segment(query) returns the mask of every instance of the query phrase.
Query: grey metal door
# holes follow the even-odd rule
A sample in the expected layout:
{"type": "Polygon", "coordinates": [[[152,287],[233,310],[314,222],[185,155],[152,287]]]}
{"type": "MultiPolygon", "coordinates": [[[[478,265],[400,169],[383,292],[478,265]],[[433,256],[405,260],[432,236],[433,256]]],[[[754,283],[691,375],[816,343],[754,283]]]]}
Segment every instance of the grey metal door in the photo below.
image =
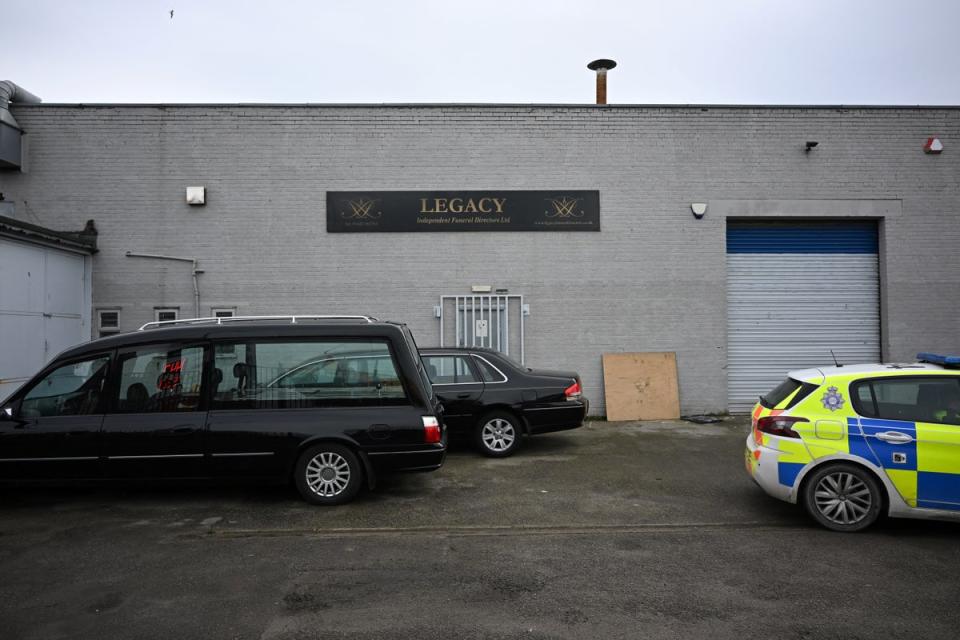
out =
{"type": "Polygon", "coordinates": [[[490,348],[511,356],[523,363],[525,358],[524,339],[524,317],[528,312],[528,307],[524,304],[522,295],[511,294],[487,295],[442,295],[436,312],[440,322],[440,346],[471,347],[490,348]]]}
{"type": "Polygon", "coordinates": [[[880,362],[879,280],[877,231],[875,223],[730,223],[727,234],[728,404],[730,412],[746,412],[755,404],[759,395],[767,392],[784,380],[788,371],[832,364],[831,349],[841,363],[880,362]]]}

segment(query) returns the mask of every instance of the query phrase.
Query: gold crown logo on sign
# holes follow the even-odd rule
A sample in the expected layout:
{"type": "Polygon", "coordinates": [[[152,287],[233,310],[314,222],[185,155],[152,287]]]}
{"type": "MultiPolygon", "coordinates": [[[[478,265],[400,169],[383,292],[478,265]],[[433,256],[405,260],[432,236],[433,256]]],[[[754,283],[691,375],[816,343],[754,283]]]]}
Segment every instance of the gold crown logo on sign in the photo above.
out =
{"type": "Polygon", "coordinates": [[[552,218],[561,218],[582,217],[585,213],[582,209],[578,209],[577,206],[581,199],[564,196],[559,198],[552,198],[546,199],[553,205],[553,211],[545,211],[546,216],[552,218]]]}
{"type": "Polygon", "coordinates": [[[341,216],[345,219],[352,220],[373,220],[378,219],[382,216],[382,211],[375,211],[374,207],[378,201],[373,199],[361,198],[362,199],[346,201],[350,209],[349,211],[341,211],[341,216]]]}

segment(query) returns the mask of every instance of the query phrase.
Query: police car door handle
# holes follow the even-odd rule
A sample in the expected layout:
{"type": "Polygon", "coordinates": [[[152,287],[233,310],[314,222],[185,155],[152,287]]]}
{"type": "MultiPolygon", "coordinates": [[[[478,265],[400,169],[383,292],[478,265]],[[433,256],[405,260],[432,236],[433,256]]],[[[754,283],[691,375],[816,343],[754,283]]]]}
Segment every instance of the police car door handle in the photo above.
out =
{"type": "Polygon", "coordinates": [[[878,432],[874,435],[880,440],[894,444],[904,444],[912,442],[913,438],[908,434],[894,431],[878,432]]]}

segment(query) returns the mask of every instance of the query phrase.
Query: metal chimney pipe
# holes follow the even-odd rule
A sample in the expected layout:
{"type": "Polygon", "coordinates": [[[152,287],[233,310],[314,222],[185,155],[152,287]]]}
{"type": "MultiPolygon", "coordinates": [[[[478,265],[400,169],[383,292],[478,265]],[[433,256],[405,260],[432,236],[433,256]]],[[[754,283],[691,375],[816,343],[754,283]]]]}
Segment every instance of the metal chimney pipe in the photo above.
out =
{"type": "Polygon", "coordinates": [[[10,81],[0,81],[0,169],[4,170],[13,169],[22,169],[23,163],[23,147],[22,143],[23,131],[10,111],[9,106],[11,102],[26,103],[37,103],[41,102],[40,98],[25,90],[10,81]]]}
{"type": "Polygon", "coordinates": [[[41,103],[41,99],[10,81],[0,81],[0,121],[13,127],[20,129],[18,124],[9,111],[9,102],[15,102],[33,104],[41,103]]]}
{"type": "Polygon", "coordinates": [[[596,104],[601,105],[607,104],[606,77],[607,71],[616,67],[618,63],[609,59],[599,59],[593,61],[587,65],[589,69],[596,72],[596,104]]]}

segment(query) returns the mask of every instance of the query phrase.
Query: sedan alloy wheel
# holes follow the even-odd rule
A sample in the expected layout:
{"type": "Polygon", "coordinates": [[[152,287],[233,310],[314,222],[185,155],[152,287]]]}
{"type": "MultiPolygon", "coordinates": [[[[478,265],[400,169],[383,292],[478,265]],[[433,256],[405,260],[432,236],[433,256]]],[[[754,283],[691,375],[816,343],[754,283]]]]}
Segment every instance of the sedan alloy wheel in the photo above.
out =
{"type": "Polygon", "coordinates": [[[515,419],[507,413],[497,412],[486,416],[481,419],[476,438],[477,444],[483,454],[493,457],[505,457],[510,455],[516,450],[520,443],[520,432],[515,419]]]}

